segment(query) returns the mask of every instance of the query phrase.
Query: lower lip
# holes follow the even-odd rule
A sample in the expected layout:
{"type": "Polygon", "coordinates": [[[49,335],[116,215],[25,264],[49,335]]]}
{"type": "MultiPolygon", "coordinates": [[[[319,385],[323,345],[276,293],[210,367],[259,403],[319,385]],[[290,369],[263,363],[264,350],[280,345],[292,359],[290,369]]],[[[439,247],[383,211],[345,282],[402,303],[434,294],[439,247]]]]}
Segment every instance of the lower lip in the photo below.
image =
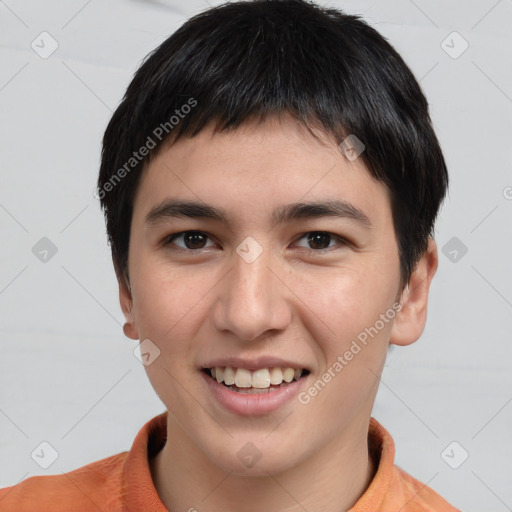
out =
{"type": "Polygon", "coordinates": [[[273,412],[290,400],[297,397],[300,388],[302,387],[307,376],[303,377],[296,381],[293,381],[287,385],[266,393],[252,394],[238,392],[228,389],[225,385],[218,382],[201,371],[204,381],[215,398],[223,407],[236,414],[246,416],[267,414],[273,412]]]}

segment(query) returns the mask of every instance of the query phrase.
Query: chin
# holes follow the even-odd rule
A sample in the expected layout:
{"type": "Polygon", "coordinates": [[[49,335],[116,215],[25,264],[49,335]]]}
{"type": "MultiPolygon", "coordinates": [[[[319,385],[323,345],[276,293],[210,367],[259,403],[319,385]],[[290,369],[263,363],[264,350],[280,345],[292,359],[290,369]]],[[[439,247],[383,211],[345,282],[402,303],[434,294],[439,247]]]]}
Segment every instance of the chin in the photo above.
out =
{"type": "Polygon", "coordinates": [[[241,463],[237,457],[232,457],[220,464],[217,460],[217,466],[221,469],[232,474],[233,476],[242,477],[252,477],[256,478],[261,477],[267,477],[270,475],[277,475],[290,469],[294,466],[294,462],[289,460],[287,464],[284,464],[282,460],[277,460],[277,457],[267,458],[263,454],[261,458],[252,464],[247,464],[241,463]]]}
{"type": "MultiPolygon", "coordinates": [[[[240,477],[266,477],[284,472],[292,468],[299,463],[300,455],[297,451],[292,449],[292,444],[276,443],[274,439],[271,443],[263,434],[260,438],[243,436],[243,438],[231,439],[224,448],[217,446],[206,455],[215,466],[224,471],[240,477]]],[[[300,442],[294,445],[300,446],[300,442]]]]}

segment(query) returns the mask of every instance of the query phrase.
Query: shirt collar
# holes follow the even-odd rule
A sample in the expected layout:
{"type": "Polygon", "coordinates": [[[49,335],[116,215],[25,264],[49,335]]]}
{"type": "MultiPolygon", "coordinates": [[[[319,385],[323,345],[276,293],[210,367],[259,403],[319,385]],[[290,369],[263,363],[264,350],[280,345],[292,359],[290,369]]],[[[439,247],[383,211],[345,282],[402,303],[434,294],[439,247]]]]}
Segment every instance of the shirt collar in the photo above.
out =
{"type": "MultiPolygon", "coordinates": [[[[138,433],[124,462],[123,471],[123,490],[125,509],[128,511],[145,510],[153,512],[163,512],[167,511],[157,492],[152,479],[149,460],[157,454],[164,446],[167,438],[167,418],[168,412],[166,411],[147,422],[138,433]]],[[[391,436],[382,425],[372,417],[369,424],[368,443],[370,454],[377,469],[375,475],[366,491],[349,512],[375,512],[381,506],[390,487],[394,469],[395,446],[391,436]]]]}

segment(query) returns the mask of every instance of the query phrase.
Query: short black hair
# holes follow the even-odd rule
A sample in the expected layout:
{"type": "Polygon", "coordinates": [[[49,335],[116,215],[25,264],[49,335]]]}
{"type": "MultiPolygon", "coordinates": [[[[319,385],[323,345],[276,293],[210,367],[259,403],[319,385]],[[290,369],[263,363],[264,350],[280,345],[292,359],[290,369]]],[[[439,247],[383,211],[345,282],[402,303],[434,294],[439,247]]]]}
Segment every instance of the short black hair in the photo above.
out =
{"type": "Polygon", "coordinates": [[[366,148],[360,156],[374,178],[384,183],[390,191],[392,213],[399,251],[402,287],[408,282],[415,265],[425,250],[448,185],[448,175],[442,152],[430,119],[427,100],[411,71],[397,52],[381,35],[358,16],[346,14],[336,9],[324,8],[306,0],[253,0],[233,2],[209,9],[191,18],[149,55],[140,66],[105,131],[97,190],[105,216],[108,236],[117,275],[128,280],[128,250],[134,198],[142,171],[164,142],[175,142],[181,137],[192,137],[209,125],[219,131],[233,130],[245,123],[288,113],[309,129],[318,127],[338,143],[353,133],[366,148]]]}

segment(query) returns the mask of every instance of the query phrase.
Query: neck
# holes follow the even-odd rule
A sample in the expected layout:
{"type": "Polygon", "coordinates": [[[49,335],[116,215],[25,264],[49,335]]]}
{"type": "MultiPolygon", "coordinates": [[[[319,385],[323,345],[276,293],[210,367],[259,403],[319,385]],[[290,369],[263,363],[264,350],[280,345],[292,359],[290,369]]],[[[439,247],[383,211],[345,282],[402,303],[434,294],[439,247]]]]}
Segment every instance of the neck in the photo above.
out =
{"type": "Polygon", "coordinates": [[[169,415],[167,443],[154,459],[150,461],[153,481],[160,498],[168,510],[212,512],[220,510],[234,512],[242,509],[248,512],[258,512],[264,510],[323,512],[340,512],[349,510],[366,490],[372,479],[376,470],[368,452],[367,435],[368,420],[358,421],[320,451],[288,470],[265,476],[239,476],[221,469],[207,459],[169,415]]]}

